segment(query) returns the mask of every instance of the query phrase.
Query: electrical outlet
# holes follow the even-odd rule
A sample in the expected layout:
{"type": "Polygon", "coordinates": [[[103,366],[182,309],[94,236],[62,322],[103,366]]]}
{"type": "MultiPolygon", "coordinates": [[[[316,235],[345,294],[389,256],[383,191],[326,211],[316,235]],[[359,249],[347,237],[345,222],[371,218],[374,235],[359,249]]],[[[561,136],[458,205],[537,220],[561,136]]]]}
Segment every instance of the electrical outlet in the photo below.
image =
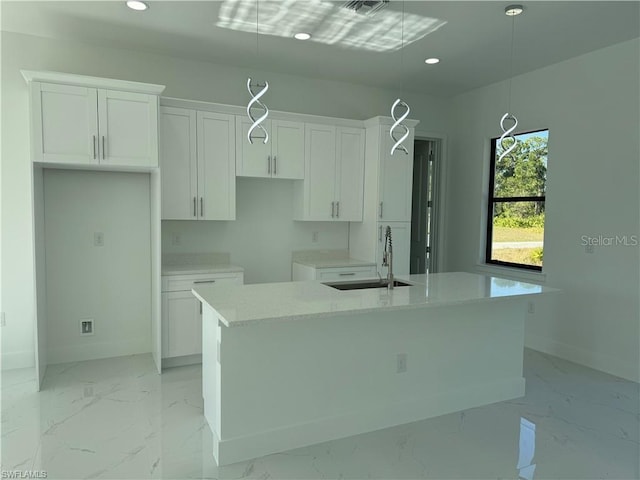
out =
{"type": "Polygon", "coordinates": [[[534,302],[530,301],[528,303],[528,313],[530,314],[534,314],[535,312],[535,306],[534,302]]]}
{"type": "Polygon", "coordinates": [[[313,232],[312,233],[312,243],[317,243],[318,241],[319,236],[319,232],[315,231],[313,232]]]}
{"type": "Polygon", "coordinates": [[[84,319],[80,320],[80,335],[82,336],[93,335],[94,333],[94,320],[92,319],[84,319]]]}
{"type": "Polygon", "coordinates": [[[99,247],[105,246],[104,245],[104,234],[101,232],[95,232],[94,235],[94,246],[99,247]]]}
{"type": "Polygon", "coordinates": [[[0,312],[0,327],[5,327],[6,325],[6,323],[5,312],[0,312]]]}
{"type": "Polygon", "coordinates": [[[594,245],[588,244],[586,245],[585,246],[585,253],[592,254],[594,253],[594,245]]]}
{"type": "Polygon", "coordinates": [[[407,354],[405,353],[401,353],[397,355],[397,373],[403,373],[407,371],[407,354]]]}
{"type": "Polygon", "coordinates": [[[176,246],[180,246],[181,244],[181,237],[179,233],[174,233],[176,232],[172,233],[172,245],[176,246]]]}
{"type": "Polygon", "coordinates": [[[90,386],[85,386],[83,390],[83,395],[85,398],[94,396],[93,386],[92,386],[88,385],[90,386]]]}

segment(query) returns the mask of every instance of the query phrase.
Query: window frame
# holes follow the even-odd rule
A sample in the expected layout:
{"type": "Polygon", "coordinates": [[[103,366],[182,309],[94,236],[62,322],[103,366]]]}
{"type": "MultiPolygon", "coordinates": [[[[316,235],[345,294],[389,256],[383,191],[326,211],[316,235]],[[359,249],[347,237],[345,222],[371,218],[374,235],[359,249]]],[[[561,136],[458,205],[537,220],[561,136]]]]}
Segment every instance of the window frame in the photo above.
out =
{"type": "MultiPolygon", "coordinates": [[[[490,138],[490,157],[489,186],[487,206],[486,240],[485,251],[485,264],[499,266],[528,270],[538,272],[542,272],[543,266],[531,265],[491,259],[492,250],[493,234],[494,205],[497,203],[502,203],[525,202],[529,201],[538,202],[544,202],[546,212],[546,195],[538,196],[495,197],[495,176],[497,144],[500,137],[490,138]]],[[[547,128],[533,130],[520,132],[512,134],[514,137],[539,132],[547,132],[547,141],[549,129],[547,128]]],[[[546,189],[546,178],[545,180],[545,191],[546,189]]]]}

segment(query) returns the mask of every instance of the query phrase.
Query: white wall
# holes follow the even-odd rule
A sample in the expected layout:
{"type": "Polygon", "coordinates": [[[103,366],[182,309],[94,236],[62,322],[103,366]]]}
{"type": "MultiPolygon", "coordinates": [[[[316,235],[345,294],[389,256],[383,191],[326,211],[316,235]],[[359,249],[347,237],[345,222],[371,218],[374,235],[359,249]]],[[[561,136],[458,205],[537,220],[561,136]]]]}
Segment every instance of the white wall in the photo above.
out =
{"type": "MultiPolygon", "coordinates": [[[[600,50],[517,77],[513,81],[513,112],[518,118],[520,131],[549,128],[548,183],[543,271],[547,285],[561,288],[563,293],[556,301],[536,306],[536,314],[528,318],[526,333],[529,346],[636,381],[640,380],[639,361],[640,286],[639,277],[639,246],[596,247],[592,255],[581,245],[583,235],[594,236],[639,235],[640,90],[639,73],[640,41],[636,39],[600,50]]],[[[499,120],[506,108],[508,85],[505,81],[454,98],[454,133],[451,142],[448,194],[447,269],[474,271],[482,256],[490,138],[500,136],[499,120]]]]}
{"type": "Polygon", "coordinates": [[[286,281],[291,281],[291,252],[297,250],[348,249],[348,222],[293,222],[293,181],[288,180],[249,178],[238,177],[236,185],[237,191],[236,221],[163,221],[162,233],[163,253],[191,253],[230,252],[232,263],[245,267],[244,283],[256,283],[286,281]],[[172,245],[174,234],[180,234],[180,245],[172,245]],[[312,232],[318,232],[318,242],[312,242],[312,232]]]}
{"type": "MultiPolygon", "coordinates": [[[[7,326],[3,328],[2,351],[3,368],[33,365],[34,284],[30,185],[28,101],[27,87],[20,74],[19,69],[48,70],[162,84],[166,85],[165,96],[241,105],[247,102],[245,83],[249,70],[126,50],[100,47],[6,32],[2,32],[1,46],[2,90],[2,244],[2,307],[7,315],[7,326]]],[[[265,72],[250,71],[269,81],[268,106],[276,110],[360,119],[387,114],[397,92],[343,83],[265,72]]],[[[420,127],[427,131],[443,132],[448,121],[449,100],[407,93],[407,100],[412,106],[412,117],[421,120],[420,127]]],[[[266,268],[250,276],[255,281],[265,281],[267,269],[283,278],[284,270],[290,268],[288,262],[286,266],[279,263],[276,270],[266,268]]],[[[311,227],[291,226],[293,230],[309,231],[300,237],[310,237],[311,227]]],[[[339,236],[340,226],[334,231],[321,226],[315,229],[339,236]]],[[[199,225],[195,228],[240,228],[218,225],[199,225]]],[[[290,245],[305,245],[296,236],[290,245]]],[[[335,245],[345,246],[343,236],[335,245]]],[[[229,234],[228,241],[234,243],[233,235],[229,234]]],[[[274,222],[282,225],[283,217],[274,222]]]]}
{"type": "Polygon", "coordinates": [[[141,173],[91,172],[64,170],[44,170],[44,209],[46,239],[47,331],[48,363],[57,363],[140,353],[151,351],[151,271],[149,175],[141,173]],[[80,336],[80,319],[94,318],[94,336],[80,336]],[[94,246],[94,232],[103,232],[104,246],[94,246]]]}

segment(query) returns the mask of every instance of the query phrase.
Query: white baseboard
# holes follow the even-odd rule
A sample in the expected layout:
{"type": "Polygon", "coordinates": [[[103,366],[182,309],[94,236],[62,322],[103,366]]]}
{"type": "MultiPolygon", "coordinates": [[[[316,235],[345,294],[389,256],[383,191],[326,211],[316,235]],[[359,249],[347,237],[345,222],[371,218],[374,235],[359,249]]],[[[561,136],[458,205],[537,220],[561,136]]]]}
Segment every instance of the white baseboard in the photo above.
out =
{"type": "Polygon", "coordinates": [[[48,344],[48,364],[54,364],[90,360],[132,355],[145,353],[149,353],[151,349],[149,337],[130,340],[114,342],[93,343],[74,345],[66,345],[55,348],[48,344]]]}
{"type": "Polygon", "coordinates": [[[214,446],[214,457],[219,465],[225,465],[305,446],[355,435],[413,422],[471,408],[520,397],[525,393],[525,378],[514,378],[486,384],[456,390],[450,390],[443,394],[437,394],[410,400],[392,405],[379,405],[373,408],[350,412],[337,416],[315,420],[302,424],[292,425],[247,436],[223,440],[219,439],[217,433],[213,430],[214,446]]]}
{"type": "Polygon", "coordinates": [[[35,366],[35,353],[31,350],[27,351],[7,352],[3,352],[0,360],[1,362],[1,370],[8,370],[24,368],[31,368],[35,366]]]}
{"type": "Polygon", "coordinates": [[[202,364],[202,354],[196,354],[192,355],[189,355],[177,357],[162,358],[162,369],[168,368],[184,366],[198,364],[202,364]]]}
{"type": "Polygon", "coordinates": [[[525,347],[562,358],[613,375],[635,382],[640,382],[640,365],[625,361],[615,357],[598,353],[592,351],[537,335],[529,333],[525,335],[525,347]]]}

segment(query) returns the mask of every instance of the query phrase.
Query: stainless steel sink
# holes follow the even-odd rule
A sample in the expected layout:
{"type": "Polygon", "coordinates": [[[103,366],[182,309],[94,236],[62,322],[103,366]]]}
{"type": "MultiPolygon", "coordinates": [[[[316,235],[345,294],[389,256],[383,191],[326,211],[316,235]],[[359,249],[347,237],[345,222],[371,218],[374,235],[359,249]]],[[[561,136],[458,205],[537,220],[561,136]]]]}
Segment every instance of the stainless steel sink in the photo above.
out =
{"type": "MultiPolygon", "coordinates": [[[[362,289],[383,288],[387,288],[388,284],[387,280],[363,280],[365,281],[351,282],[323,282],[323,284],[336,289],[341,290],[353,290],[362,289]]],[[[395,287],[411,286],[411,284],[396,280],[394,280],[393,285],[395,287]]]]}

